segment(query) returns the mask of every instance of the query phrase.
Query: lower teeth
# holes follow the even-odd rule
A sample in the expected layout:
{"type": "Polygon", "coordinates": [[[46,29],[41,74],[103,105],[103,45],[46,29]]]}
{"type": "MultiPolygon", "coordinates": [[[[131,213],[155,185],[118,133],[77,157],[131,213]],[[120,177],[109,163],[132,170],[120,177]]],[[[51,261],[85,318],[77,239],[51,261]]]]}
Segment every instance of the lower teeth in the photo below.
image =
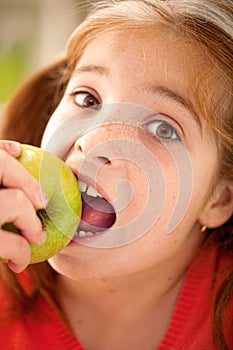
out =
{"type": "Polygon", "coordinates": [[[98,232],[96,233],[82,231],[78,231],[76,235],[76,236],[80,237],[84,238],[82,237],[95,236],[97,233],[98,235],[98,232]]]}

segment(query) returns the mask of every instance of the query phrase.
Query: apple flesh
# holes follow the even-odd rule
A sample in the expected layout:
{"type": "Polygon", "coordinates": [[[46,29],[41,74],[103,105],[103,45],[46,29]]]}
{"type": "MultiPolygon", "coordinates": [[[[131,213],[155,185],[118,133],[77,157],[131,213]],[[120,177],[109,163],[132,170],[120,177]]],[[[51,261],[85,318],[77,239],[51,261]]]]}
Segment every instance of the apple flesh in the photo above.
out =
{"type": "MultiPolygon", "coordinates": [[[[50,153],[40,148],[24,144],[22,147],[22,152],[18,160],[38,181],[43,191],[48,196],[48,204],[44,210],[38,210],[37,213],[41,220],[46,232],[46,240],[41,246],[30,244],[31,252],[31,264],[45,261],[57,253],[71,241],[78,228],[80,222],[82,207],[81,193],[79,187],[77,179],[71,170],[62,160],[50,153]]],[[[10,222],[2,226],[5,229],[16,233],[20,233],[18,229],[10,222]]]]}

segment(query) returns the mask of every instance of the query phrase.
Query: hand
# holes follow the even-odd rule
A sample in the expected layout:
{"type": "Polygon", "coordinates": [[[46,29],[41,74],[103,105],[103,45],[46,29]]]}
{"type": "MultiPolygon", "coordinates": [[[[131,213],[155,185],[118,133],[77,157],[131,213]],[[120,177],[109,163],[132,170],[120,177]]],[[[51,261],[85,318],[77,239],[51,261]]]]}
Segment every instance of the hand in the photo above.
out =
{"type": "Polygon", "coordinates": [[[42,192],[38,182],[24,167],[20,162],[15,159],[21,154],[22,149],[20,143],[11,141],[0,141],[0,258],[7,260],[10,268],[15,272],[20,272],[27,267],[30,262],[31,254],[29,243],[40,245],[45,241],[45,236],[40,219],[36,216],[36,210],[45,208],[45,204],[42,197],[42,192]],[[21,235],[4,230],[2,227],[5,223],[12,223],[21,231],[21,235]]]}

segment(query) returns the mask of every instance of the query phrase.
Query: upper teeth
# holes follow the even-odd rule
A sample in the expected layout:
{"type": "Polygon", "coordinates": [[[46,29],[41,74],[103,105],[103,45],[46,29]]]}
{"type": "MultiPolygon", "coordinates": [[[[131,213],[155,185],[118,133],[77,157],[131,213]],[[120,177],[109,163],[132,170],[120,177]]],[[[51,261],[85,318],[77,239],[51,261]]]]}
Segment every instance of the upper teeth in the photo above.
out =
{"type": "Polygon", "coordinates": [[[90,196],[96,197],[98,196],[102,197],[101,194],[99,194],[95,188],[91,186],[89,186],[85,183],[80,180],[78,181],[79,183],[79,187],[81,192],[84,192],[90,196]]]}

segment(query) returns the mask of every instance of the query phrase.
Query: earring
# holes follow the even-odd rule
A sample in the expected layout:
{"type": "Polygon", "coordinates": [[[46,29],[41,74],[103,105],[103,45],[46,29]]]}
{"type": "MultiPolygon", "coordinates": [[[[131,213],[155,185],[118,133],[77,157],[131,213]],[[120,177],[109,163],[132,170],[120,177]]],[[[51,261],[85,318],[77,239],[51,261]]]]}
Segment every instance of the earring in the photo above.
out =
{"type": "Polygon", "coordinates": [[[200,233],[201,231],[202,233],[206,231],[207,227],[208,226],[203,225],[200,229],[200,233]]]}

